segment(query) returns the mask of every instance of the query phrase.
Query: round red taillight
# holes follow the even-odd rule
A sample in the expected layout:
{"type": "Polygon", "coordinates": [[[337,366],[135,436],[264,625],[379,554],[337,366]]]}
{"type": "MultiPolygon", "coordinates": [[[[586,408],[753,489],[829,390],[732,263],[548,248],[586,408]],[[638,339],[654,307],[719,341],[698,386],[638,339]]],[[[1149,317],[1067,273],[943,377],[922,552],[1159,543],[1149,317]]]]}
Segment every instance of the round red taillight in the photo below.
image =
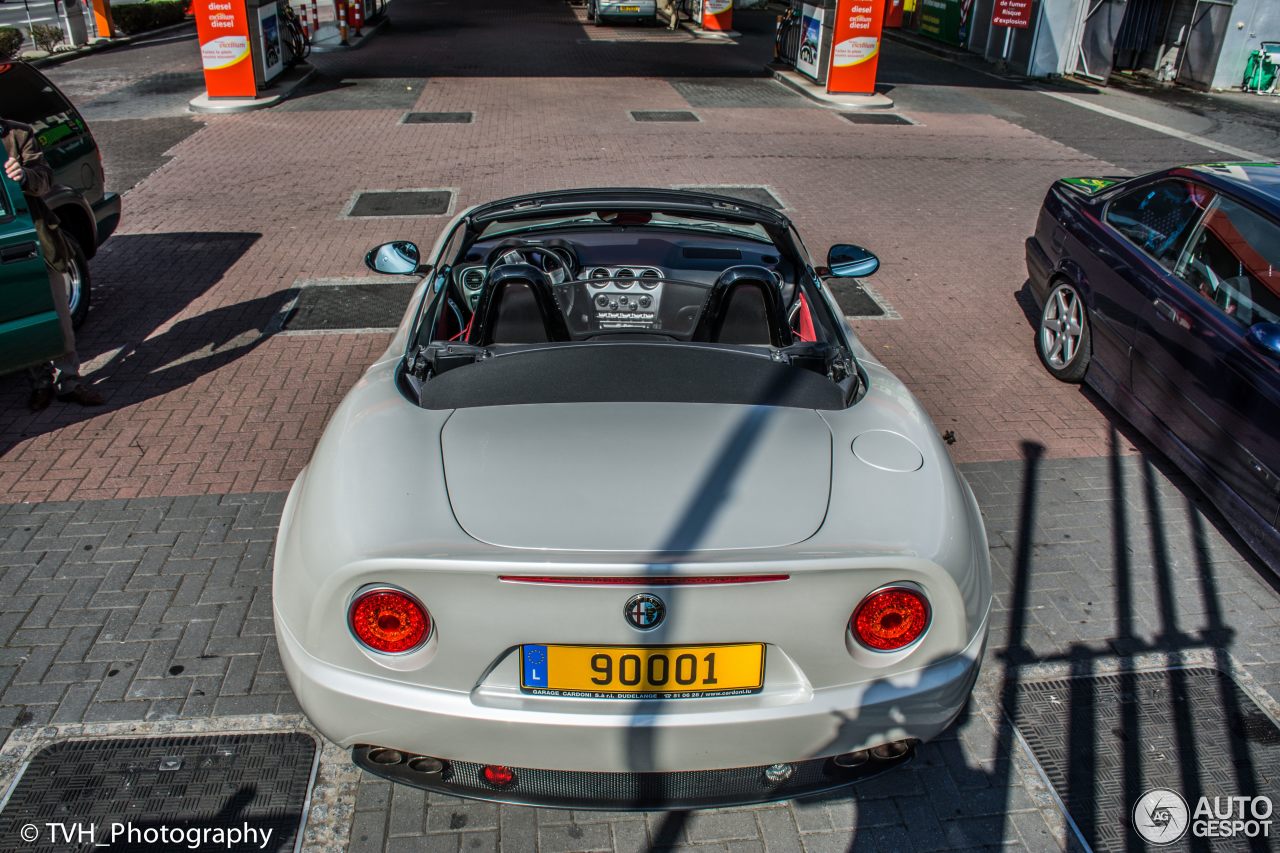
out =
{"type": "Polygon", "coordinates": [[[361,594],[353,601],[349,613],[350,627],[357,639],[372,650],[384,653],[403,653],[417,648],[430,634],[431,620],[426,610],[416,599],[404,592],[392,589],[375,589],[361,594]]]}
{"type": "Polygon", "coordinates": [[[517,780],[514,771],[507,767],[496,765],[487,765],[482,770],[482,775],[486,783],[498,788],[510,787],[517,780]]]}
{"type": "Polygon", "coordinates": [[[929,605],[923,594],[908,588],[897,587],[878,591],[870,595],[859,604],[851,620],[851,627],[856,638],[867,647],[879,651],[894,651],[908,646],[921,636],[928,626],[930,617],[929,605]]]}

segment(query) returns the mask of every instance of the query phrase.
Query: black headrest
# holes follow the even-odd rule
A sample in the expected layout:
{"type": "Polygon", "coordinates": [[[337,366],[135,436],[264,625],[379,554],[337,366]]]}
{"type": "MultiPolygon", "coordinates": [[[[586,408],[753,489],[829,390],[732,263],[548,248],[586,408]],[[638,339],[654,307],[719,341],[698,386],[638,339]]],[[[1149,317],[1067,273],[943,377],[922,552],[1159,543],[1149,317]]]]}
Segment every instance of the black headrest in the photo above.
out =
{"type": "Polygon", "coordinates": [[[480,346],[496,343],[516,343],[571,340],[563,315],[556,303],[551,280],[544,272],[528,264],[505,264],[490,269],[482,288],[468,342],[480,346]]]}
{"type": "Polygon", "coordinates": [[[726,269],[711,287],[693,336],[695,341],[743,344],[771,344],[777,348],[789,345],[793,338],[782,303],[779,285],[773,272],[763,267],[751,265],[738,265],[726,269]]]}

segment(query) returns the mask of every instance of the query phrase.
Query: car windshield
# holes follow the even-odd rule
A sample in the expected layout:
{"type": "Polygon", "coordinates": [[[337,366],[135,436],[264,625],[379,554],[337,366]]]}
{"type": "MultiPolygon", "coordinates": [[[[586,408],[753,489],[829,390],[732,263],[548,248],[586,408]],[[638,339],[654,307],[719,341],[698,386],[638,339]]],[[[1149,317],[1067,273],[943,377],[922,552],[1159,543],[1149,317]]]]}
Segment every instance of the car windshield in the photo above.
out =
{"type": "Polygon", "coordinates": [[[0,81],[0,115],[9,120],[31,125],[37,132],[40,144],[44,147],[52,146],[67,137],[83,133],[85,127],[70,105],[47,80],[34,70],[19,63],[4,66],[0,81]]]}
{"type": "Polygon", "coordinates": [[[667,212],[600,211],[568,216],[537,218],[501,219],[486,223],[480,237],[495,237],[534,231],[568,228],[626,226],[624,227],[689,228],[732,235],[769,243],[770,237],[763,227],[757,223],[721,220],[667,212]]]}

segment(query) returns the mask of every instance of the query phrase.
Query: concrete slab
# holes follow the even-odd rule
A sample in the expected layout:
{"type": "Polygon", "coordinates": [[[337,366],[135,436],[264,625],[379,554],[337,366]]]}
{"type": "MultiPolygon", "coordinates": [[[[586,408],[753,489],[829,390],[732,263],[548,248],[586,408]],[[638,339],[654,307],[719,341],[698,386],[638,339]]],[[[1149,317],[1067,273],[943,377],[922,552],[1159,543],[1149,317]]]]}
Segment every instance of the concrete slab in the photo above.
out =
{"type": "Polygon", "coordinates": [[[258,97],[250,99],[212,98],[206,93],[190,100],[189,108],[192,113],[239,113],[268,108],[277,105],[286,99],[316,73],[314,66],[304,62],[286,70],[271,86],[261,92],[258,97]]]}
{"type": "Polygon", "coordinates": [[[367,45],[371,39],[388,25],[390,20],[388,14],[384,14],[375,21],[366,22],[362,29],[362,35],[358,37],[349,32],[348,44],[342,44],[340,33],[336,25],[332,26],[324,25],[317,30],[317,35],[312,41],[312,53],[341,52],[359,49],[367,45]]]}
{"type": "Polygon", "coordinates": [[[894,107],[894,100],[880,92],[868,95],[848,94],[834,94],[826,92],[824,87],[815,83],[792,69],[765,66],[776,79],[793,90],[825,107],[842,110],[887,109],[894,107]]]}

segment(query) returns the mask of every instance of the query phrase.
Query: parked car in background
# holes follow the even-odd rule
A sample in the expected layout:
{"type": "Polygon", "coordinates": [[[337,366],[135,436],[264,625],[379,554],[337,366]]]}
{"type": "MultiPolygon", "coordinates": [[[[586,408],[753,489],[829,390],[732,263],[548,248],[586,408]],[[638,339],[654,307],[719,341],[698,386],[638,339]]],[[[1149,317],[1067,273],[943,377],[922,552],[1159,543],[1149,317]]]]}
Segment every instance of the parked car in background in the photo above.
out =
{"type": "Polygon", "coordinates": [[[1136,425],[1200,486],[1242,536],[1272,568],[1280,571],[1280,440],[1276,439],[1280,416],[1280,165],[1273,163],[1229,163],[1173,168],[1135,178],[1068,178],[1051,186],[1026,251],[1031,289],[1041,310],[1036,345],[1046,369],[1063,381],[1085,381],[1136,425]]]}
{"type": "Polygon", "coordinates": [[[118,194],[105,191],[103,166],[97,143],[81,115],[62,93],[38,70],[22,61],[0,64],[0,117],[33,126],[54,174],[53,187],[44,199],[62,223],[74,251],[74,270],[68,278],[69,301],[74,325],[79,326],[88,314],[91,291],[89,261],[117,227],[121,214],[121,200],[118,194]]]}
{"type": "Polygon", "coordinates": [[[588,0],[587,17],[598,25],[603,25],[608,20],[636,20],[655,25],[657,21],[657,0],[588,0]]]}
{"type": "MultiPolygon", "coordinates": [[[[273,612],[284,669],[302,707],[319,729],[374,775],[452,795],[565,807],[690,808],[788,798],[846,785],[908,760],[917,743],[938,736],[962,713],[982,661],[992,597],[988,545],[979,508],[927,415],[905,386],[857,341],[822,278],[867,276],[880,262],[863,248],[837,244],[821,267],[808,255],[789,220],[776,210],[725,197],[659,188],[554,191],[471,208],[445,230],[396,337],[339,406],[287,500],[275,550],[273,612]]],[[[399,275],[421,272],[418,247],[399,241],[370,251],[370,267],[399,275]]]]}

